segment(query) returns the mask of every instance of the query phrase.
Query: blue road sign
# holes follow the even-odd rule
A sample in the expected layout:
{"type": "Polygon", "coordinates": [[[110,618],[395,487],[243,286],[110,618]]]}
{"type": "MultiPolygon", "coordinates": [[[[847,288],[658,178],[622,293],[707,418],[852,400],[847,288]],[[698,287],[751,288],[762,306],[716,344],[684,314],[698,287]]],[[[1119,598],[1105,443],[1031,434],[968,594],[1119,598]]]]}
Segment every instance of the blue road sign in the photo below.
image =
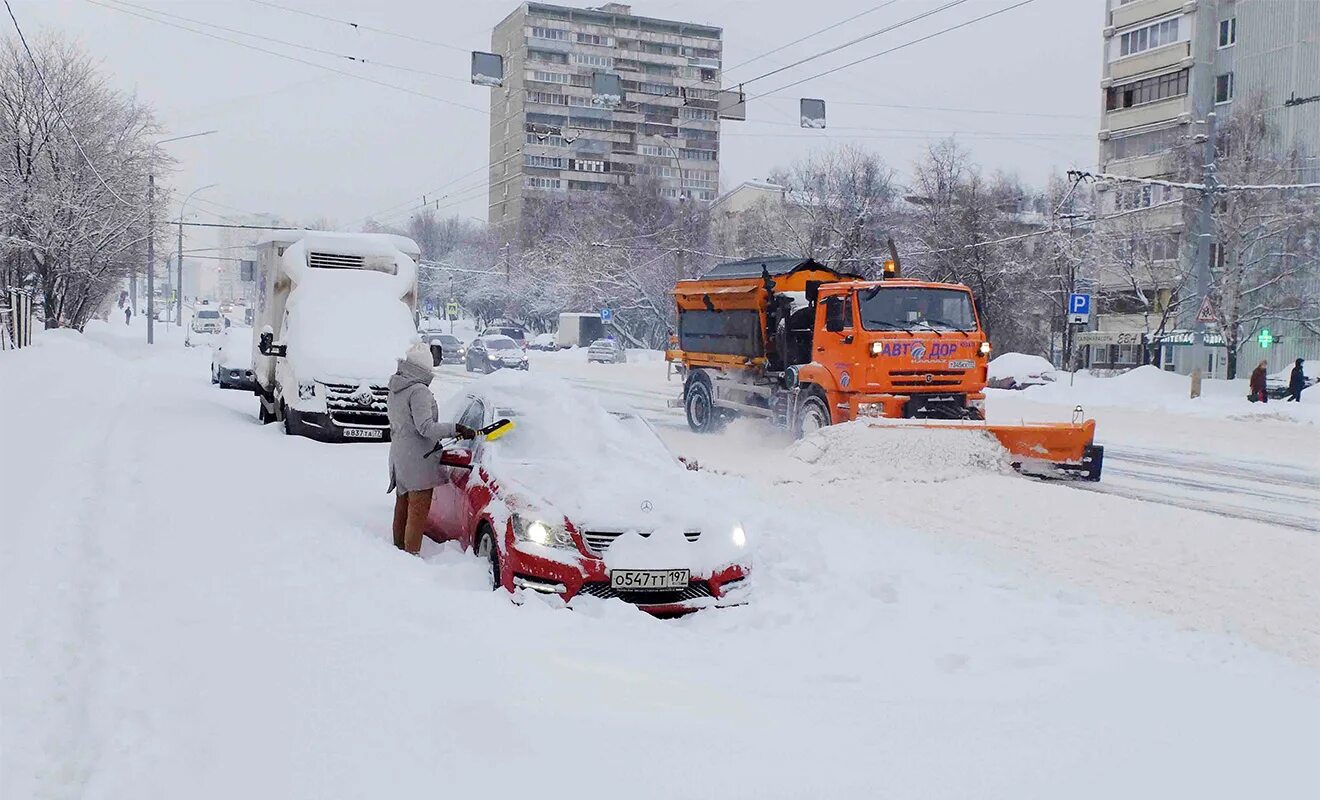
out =
{"type": "Polygon", "coordinates": [[[613,313],[612,309],[606,308],[602,308],[599,315],[600,319],[603,324],[612,324],[613,318],[613,313]]]}
{"type": "Polygon", "coordinates": [[[1084,324],[1089,321],[1091,298],[1090,294],[1075,293],[1069,294],[1068,305],[1068,321],[1072,324],[1084,324]]]}

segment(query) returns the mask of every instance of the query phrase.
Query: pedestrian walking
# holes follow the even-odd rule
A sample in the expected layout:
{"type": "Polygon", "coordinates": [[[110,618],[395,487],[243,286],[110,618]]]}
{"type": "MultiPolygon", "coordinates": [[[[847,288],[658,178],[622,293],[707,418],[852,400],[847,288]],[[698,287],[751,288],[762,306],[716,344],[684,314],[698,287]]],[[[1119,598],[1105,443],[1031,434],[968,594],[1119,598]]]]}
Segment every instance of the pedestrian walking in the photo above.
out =
{"type": "Polygon", "coordinates": [[[475,437],[476,431],[462,425],[438,421],[438,406],[429,386],[434,377],[431,353],[425,345],[415,343],[398,363],[397,371],[389,380],[388,408],[391,436],[389,457],[390,491],[397,493],[392,527],[395,547],[418,555],[434,488],[448,482],[447,470],[441,465],[439,453],[427,456],[440,440],[454,437],[470,439],[475,437]]]}
{"type": "Polygon", "coordinates": [[[1267,383],[1267,362],[1262,360],[1251,374],[1250,379],[1250,392],[1248,399],[1254,402],[1259,402],[1264,403],[1268,402],[1267,383]]]}
{"type": "Polygon", "coordinates": [[[1297,358],[1290,374],[1286,402],[1300,402],[1300,396],[1302,391],[1306,386],[1306,377],[1303,370],[1303,359],[1297,358]]]}
{"type": "Polygon", "coordinates": [[[130,325],[131,318],[132,314],[132,309],[130,305],[125,305],[124,309],[125,321],[126,326],[130,325]]]}

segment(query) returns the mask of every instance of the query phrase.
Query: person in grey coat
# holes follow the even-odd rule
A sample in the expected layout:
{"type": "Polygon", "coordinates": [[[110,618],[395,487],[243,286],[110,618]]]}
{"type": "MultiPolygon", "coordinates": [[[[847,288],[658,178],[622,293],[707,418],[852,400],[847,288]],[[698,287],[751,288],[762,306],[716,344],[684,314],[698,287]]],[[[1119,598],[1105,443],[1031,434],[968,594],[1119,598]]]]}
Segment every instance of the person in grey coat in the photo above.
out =
{"type": "Polygon", "coordinates": [[[476,432],[465,426],[438,421],[438,406],[429,386],[434,376],[431,354],[424,345],[414,345],[398,363],[397,371],[388,382],[388,415],[391,433],[389,460],[390,485],[388,491],[396,492],[393,526],[394,546],[415,555],[420,552],[421,542],[434,488],[447,482],[446,470],[440,463],[440,452],[426,456],[440,440],[455,437],[472,439],[476,432]]]}

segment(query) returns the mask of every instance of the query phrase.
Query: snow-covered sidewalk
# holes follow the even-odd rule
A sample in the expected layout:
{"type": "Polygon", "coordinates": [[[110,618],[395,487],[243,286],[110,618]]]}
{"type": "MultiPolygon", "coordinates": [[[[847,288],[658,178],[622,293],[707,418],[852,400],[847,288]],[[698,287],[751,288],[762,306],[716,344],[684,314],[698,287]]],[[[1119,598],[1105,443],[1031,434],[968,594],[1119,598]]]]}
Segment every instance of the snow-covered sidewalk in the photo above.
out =
{"type": "Polygon", "coordinates": [[[693,792],[761,798],[876,794],[892,798],[1188,796],[1314,797],[1320,790],[1320,674],[1236,637],[1180,631],[1160,618],[1143,618],[1009,567],[885,508],[849,508],[825,486],[758,485],[740,477],[715,475],[758,546],[755,601],[747,607],[659,622],[618,603],[589,603],[569,612],[533,600],[520,607],[481,588],[481,566],[452,548],[430,547],[419,562],[391,548],[382,445],[326,446],[256,425],[253,397],[208,386],[206,354],[167,340],[153,352],[99,329],[91,335],[47,334],[34,350],[0,356],[0,419],[7,423],[0,463],[0,797],[414,797],[495,795],[664,797],[693,792]]]}

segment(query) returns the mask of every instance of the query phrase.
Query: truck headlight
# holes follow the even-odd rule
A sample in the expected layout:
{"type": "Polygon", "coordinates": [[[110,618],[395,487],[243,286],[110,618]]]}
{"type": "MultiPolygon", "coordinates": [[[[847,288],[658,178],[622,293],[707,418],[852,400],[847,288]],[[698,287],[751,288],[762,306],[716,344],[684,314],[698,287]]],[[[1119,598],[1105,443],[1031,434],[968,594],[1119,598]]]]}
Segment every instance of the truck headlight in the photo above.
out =
{"type": "Polygon", "coordinates": [[[735,547],[742,548],[746,546],[746,536],[743,527],[739,524],[734,524],[731,534],[731,540],[735,547]]]}
{"type": "Polygon", "coordinates": [[[300,399],[305,400],[313,398],[315,395],[315,383],[300,383],[298,390],[300,399]]]}
{"type": "Polygon", "coordinates": [[[870,354],[873,356],[877,356],[881,354],[883,347],[883,342],[873,342],[870,346],[870,354]]]}
{"type": "Polygon", "coordinates": [[[987,341],[985,341],[980,344],[979,351],[980,355],[985,356],[989,356],[992,350],[991,344],[987,341]]]}
{"type": "Polygon", "coordinates": [[[547,547],[557,547],[571,549],[576,547],[571,536],[562,524],[557,525],[534,519],[529,520],[516,514],[513,517],[513,526],[516,539],[547,547]]]}

